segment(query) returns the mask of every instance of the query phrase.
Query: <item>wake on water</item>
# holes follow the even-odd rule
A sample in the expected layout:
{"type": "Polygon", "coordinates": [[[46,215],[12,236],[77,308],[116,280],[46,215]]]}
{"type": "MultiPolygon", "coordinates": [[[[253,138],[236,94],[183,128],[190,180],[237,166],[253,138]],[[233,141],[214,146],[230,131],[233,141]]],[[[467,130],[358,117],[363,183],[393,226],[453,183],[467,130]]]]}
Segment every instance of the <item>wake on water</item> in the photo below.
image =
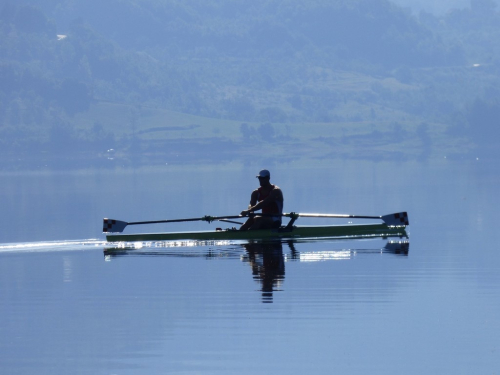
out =
{"type": "Polygon", "coordinates": [[[0,244],[0,254],[5,253],[34,253],[45,252],[68,251],[80,251],[97,249],[102,250],[106,243],[106,241],[95,239],[89,239],[85,240],[71,240],[49,241],[35,242],[13,243],[6,243],[0,244]]]}

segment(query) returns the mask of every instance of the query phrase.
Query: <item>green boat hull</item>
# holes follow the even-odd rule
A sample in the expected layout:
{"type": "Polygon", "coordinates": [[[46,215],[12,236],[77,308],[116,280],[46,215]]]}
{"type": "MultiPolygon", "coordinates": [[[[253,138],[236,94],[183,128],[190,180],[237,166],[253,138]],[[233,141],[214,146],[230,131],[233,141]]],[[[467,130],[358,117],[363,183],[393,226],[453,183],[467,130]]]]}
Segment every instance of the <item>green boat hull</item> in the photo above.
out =
{"type": "Polygon", "coordinates": [[[189,232],[154,233],[132,234],[107,234],[106,238],[108,242],[160,241],[191,240],[207,241],[228,240],[250,240],[273,239],[312,238],[341,237],[408,237],[404,226],[390,227],[384,224],[370,224],[358,225],[352,224],[350,225],[322,226],[299,226],[295,227],[291,230],[287,230],[283,228],[277,229],[269,229],[245,231],[233,230],[235,229],[224,230],[189,232]]]}

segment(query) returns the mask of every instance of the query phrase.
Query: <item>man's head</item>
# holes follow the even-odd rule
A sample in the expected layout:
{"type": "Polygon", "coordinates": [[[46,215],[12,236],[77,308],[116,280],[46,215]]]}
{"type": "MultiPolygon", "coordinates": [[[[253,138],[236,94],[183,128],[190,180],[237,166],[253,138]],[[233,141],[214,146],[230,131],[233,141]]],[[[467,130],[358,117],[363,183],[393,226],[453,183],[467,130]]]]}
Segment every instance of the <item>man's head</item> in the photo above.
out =
{"type": "Polygon", "coordinates": [[[267,170],[261,170],[257,176],[256,176],[259,180],[259,182],[261,186],[265,186],[269,184],[270,182],[270,172],[267,170]]]}

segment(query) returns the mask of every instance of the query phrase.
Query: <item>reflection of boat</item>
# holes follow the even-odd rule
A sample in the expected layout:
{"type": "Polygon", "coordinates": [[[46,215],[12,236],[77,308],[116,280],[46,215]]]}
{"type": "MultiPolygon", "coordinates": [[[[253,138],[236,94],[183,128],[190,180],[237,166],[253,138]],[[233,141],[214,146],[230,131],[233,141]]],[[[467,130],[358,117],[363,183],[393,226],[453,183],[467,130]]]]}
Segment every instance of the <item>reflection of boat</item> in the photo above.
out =
{"type": "Polygon", "coordinates": [[[320,239],[285,239],[241,242],[221,241],[163,241],[141,242],[121,242],[104,248],[104,255],[106,260],[110,260],[115,257],[126,256],[151,256],[185,258],[208,258],[240,259],[244,260],[245,256],[241,252],[241,248],[262,249],[269,248],[269,245],[278,245],[287,244],[290,251],[283,254],[285,261],[311,261],[345,259],[360,254],[385,254],[408,255],[409,251],[409,241],[388,241],[383,248],[375,246],[370,247],[358,246],[360,241],[364,244],[364,240],[343,240],[322,238],[320,239]],[[296,246],[309,248],[309,251],[297,250],[296,246]],[[313,248],[320,247],[324,248],[325,244],[329,250],[319,250],[313,248]]]}
{"type": "Polygon", "coordinates": [[[153,256],[183,258],[228,259],[239,260],[247,264],[251,267],[253,279],[260,284],[260,290],[262,294],[262,303],[272,303],[274,292],[281,291],[285,278],[285,262],[311,262],[352,259],[362,254],[384,254],[409,255],[409,241],[388,241],[383,248],[375,247],[359,246],[363,241],[324,239],[311,240],[303,239],[291,239],[287,240],[277,239],[279,240],[247,241],[243,243],[232,243],[228,241],[177,241],[139,242],[121,243],[104,249],[105,260],[109,261],[115,257],[128,256],[153,256]],[[288,251],[283,250],[287,247],[288,251]]]}
{"type": "Polygon", "coordinates": [[[110,242],[156,241],[197,240],[244,240],[267,239],[280,239],[346,237],[350,238],[369,237],[408,237],[404,226],[389,226],[385,224],[349,224],[347,225],[311,226],[294,226],[290,228],[269,229],[245,231],[241,231],[233,228],[223,230],[188,232],[152,233],[134,234],[107,234],[106,239],[110,242]]]}
{"type": "Polygon", "coordinates": [[[384,254],[384,253],[400,255],[409,255],[409,241],[390,241],[381,249],[344,249],[328,250],[300,252],[292,251],[291,256],[291,260],[297,260],[301,262],[311,262],[331,260],[340,260],[351,259],[361,254],[384,254]]]}

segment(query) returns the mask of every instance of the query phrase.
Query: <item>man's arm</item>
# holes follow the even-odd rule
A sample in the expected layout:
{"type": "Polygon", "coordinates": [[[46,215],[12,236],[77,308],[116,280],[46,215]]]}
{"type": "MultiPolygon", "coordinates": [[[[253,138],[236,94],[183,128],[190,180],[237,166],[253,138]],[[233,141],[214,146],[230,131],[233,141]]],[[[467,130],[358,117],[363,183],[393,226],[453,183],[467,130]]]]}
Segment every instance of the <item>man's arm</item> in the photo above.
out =
{"type": "Polygon", "coordinates": [[[250,212],[254,211],[251,209],[256,205],[258,198],[258,191],[256,190],[254,190],[251,195],[251,198],[250,203],[247,210],[242,211],[240,214],[240,215],[247,216],[250,212]]]}
{"type": "Polygon", "coordinates": [[[256,205],[258,200],[258,191],[256,190],[254,190],[251,195],[251,198],[250,203],[248,208],[250,209],[251,207],[256,205]]]}

